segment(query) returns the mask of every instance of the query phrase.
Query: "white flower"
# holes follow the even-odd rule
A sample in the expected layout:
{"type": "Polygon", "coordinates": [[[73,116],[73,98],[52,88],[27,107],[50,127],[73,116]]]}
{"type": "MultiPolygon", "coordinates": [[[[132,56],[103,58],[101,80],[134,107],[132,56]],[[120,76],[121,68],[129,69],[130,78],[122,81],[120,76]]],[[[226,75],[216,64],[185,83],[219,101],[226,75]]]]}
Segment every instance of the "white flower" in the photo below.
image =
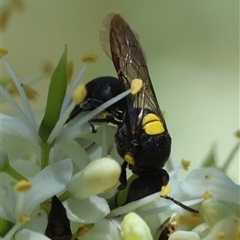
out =
{"type": "MultiPolygon", "coordinates": [[[[239,209],[240,209],[239,197],[240,191],[240,186],[236,184],[222,171],[216,168],[203,168],[194,170],[188,176],[185,181],[180,182],[179,189],[182,194],[182,197],[191,199],[200,197],[209,198],[202,202],[200,209],[200,215],[204,218],[204,222],[193,229],[193,231],[184,231],[179,229],[170,236],[169,240],[179,240],[183,239],[204,240],[233,239],[239,239],[240,219],[239,209]]],[[[175,221],[180,225],[184,224],[181,219],[185,219],[185,223],[191,224],[192,218],[194,216],[186,215],[183,218],[181,215],[175,217],[175,221]]]]}
{"type": "Polygon", "coordinates": [[[47,222],[47,218],[46,214],[38,209],[39,204],[50,198],[54,195],[56,195],[67,189],[66,187],[72,176],[72,164],[70,159],[65,160],[59,161],[47,167],[41,171],[30,180],[30,182],[20,182],[17,186],[17,192],[15,192],[11,186],[2,185],[2,196],[1,194],[2,202],[0,208],[0,217],[15,224],[11,230],[5,235],[4,240],[12,239],[11,238],[19,228],[23,228],[26,222],[30,221],[30,226],[38,232],[42,232],[46,228],[47,222]],[[32,221],[39,221],[40,217],[42,219],[40,224],[36,227],[32,221]],[[33,212],[37,209],[37,211],[33,212]]]}

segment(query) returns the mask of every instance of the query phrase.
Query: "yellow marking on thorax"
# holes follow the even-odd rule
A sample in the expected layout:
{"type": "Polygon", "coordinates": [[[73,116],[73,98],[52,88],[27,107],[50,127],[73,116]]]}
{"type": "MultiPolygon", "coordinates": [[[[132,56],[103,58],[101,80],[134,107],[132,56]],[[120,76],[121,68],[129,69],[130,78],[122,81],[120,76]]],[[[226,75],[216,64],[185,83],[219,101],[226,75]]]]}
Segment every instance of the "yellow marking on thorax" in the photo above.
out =
{"type": "Polygon", "coordinates": [[[144,117],[142,121],[142,126],[147,135],[157,135],[163,133],[165,130],[163,126],[162,122],[161,122],[159,117],[153,113],[150,113],[145,116],[144,117]]]}

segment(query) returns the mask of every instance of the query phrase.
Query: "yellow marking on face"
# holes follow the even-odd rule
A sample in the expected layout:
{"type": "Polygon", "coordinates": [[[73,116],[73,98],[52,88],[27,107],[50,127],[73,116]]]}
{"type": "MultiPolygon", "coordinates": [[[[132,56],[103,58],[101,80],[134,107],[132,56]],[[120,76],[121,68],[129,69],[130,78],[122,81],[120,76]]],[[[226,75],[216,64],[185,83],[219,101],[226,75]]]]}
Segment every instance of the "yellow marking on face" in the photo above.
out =
{"type": "Polygon", "coordinates": [[[142,121],[142,126],[147,135],[157,135],[163,133],[165,130],[161,121],[160,122],[160,118],[156,115],[152,113],[150,113],[145,116],[144,117],[142,121]]]}
{"type": "Polygon", "coordinates": [[[72,95],[72,98],[73,102],[77,103],[75,104],[80,104],[86,97],[87,96],[87,92],[86,85],[84,84],[79,84],[74,91],[72,95]]]}
{"type": "Polygon", "coordinates": [[[126,155],[125,153],[124,160],[127,161],[129,164],[134,165],[135,165],[135,162],[133,156],[127,153],[126,155]]]}
{"type": "Polygon", "coordinates": [[[133,79],[131,85],[131,94],[134,95],[138,93],[141,89],[143,84],[143,81],[140,79],[133,79]]]}

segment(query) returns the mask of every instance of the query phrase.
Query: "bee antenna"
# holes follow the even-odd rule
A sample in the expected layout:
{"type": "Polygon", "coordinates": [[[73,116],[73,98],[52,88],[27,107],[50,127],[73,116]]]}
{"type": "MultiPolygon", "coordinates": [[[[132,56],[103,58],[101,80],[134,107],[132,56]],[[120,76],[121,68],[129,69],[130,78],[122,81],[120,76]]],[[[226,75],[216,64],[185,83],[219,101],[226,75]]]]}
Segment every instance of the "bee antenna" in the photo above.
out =
{"type": "Polygon", "coordinates": [[[181,207],[186,210],[193,213],[199,213],[199,211],[192,208],[188,206],[187,206],[180,202],[169,196],[161,196],[161,197],[169,200],[173,202],[181,207]]]}

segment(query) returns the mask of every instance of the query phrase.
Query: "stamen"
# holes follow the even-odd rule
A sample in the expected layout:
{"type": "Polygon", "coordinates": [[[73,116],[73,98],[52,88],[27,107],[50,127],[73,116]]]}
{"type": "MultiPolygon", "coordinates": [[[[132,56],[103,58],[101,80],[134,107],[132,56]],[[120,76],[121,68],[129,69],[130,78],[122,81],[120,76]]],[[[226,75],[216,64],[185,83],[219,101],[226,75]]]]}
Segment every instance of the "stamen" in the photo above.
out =
{"type": "Polygon", "coordinates": [[[62,116],[60,117],[51,133],[48,138],[47,143],[50,144],[51,144],[58,135],[62,129],[64,124],[65,124],[66,120],[68,119],[70,114],[74,108],[76,104],[73,101],[68,107],[62,116]]]}
{"type": "Polygon", "coordinates": [[[22,180],[18,182],[15,186],[15,191],[18,192],[23,192],[28,190],[32,187],[32,183],[28,181],[24,180],[22,180]]]}
{"type": "Polygon", "coordinates": [[[187,171],[190,164],[190,161],[188,160],[182,159],[181,164],[183,168],[183,169],[187,171]]]}
{"type": "Polygon", "coordinates": [[[199,215],[177,215],[172,219],[175,221],[179,224],[181,224],[191,226],[196,226],[202,223],[203,221],[201,216],[199,215]]]}
{"type": "Polygon", "coordinates": [[[71,80],[73,73],[73,61],[69,61],[67,64],[67,79],[68,85],[71,81],[71,80]]]}
{"type": "Polygon", "coordinates": [[[13,108],[16,112],[18,116],[25,124],[36,140],[39,141],[41,140],[37,132],[35,127],[34,127],[32,123],[26,115],[22,110],[16,103],[8,92],[1,86],[0,87],[0,92],[5,98],[13,108]]]}
{"type": "MultiPolygon", "coordinates": [[[[26,85],[22,85],[23,88],[26,95],[29,100],[33,100],[37,98],[38,94],[37,91],[36,91],[30,87],[26,85]]],[[[7,87],[8,92],[12,95],[14,96],[15,95],[19,95],[19,93],[18,89],[17,89],[15,84],[12,81],[7,87]]]]}
{"type": "Polygon", "coordinates": [[[0,48],[0,56],[4,55],[2,56],[4,56],[8,54],[8,50],[3,48],[0,48]]]}
{"type": "Polygon", "coordinates": [[[25,214],[23,214],[19,217],[18,222],[21,223],[26,222],[31,220],[30,217],[25,214]]]}
{"type": "Polygon", "coordinates": [[[17,88],[20,94],[22,100],[23,106],[25,110],[25,113],[29,119],[35,129],[37,129],[37,125],[33,115],[33,113],[31,109],[30,105],[28,101],[25,93],[19,80],[4,56],[2,56],[3,64],[4,62],[5,66],[9,73],[17,88]]]}
{"type": "Polygon", "coordinates": [[[77,234],[78,237],[83,235],[88,231],[91,229],[85,226],[83,226],[79,228],[78,227],[77,234]]]}
{"type": "Polygon", "coordinates": [[[74,91],[72,95],[72,99],[75,104],[79,104],[85,99],[87,95],[87,91],[86,86],[85,84],[79,84],[74,91]]]}
{"type": "Polygon", "coordinates": [[[81,60],[85,63],[92,63],[97,61],[98,57],[98,55],[94,54],[88,54],[84,56],[83,56],[81,60]]]}
{"type": "Polygon", "coordinates": [[[203,195],[204,200],[208,199],[213,198],[213,195],[207,191],[205,191],[203,195]]]}
{"type": "Polygon", "coordinates": [[[62,106],[61,112],[61,116],[63,113],[70,104],[71,102],[72,94],[75,89],[80,82],[83,74],[84,74],[85,71],[87,67],[87,65],[85,64],[80,71],[77,76],[75,80],[71,86],[69,90],[65,96],[62,106]]]}

